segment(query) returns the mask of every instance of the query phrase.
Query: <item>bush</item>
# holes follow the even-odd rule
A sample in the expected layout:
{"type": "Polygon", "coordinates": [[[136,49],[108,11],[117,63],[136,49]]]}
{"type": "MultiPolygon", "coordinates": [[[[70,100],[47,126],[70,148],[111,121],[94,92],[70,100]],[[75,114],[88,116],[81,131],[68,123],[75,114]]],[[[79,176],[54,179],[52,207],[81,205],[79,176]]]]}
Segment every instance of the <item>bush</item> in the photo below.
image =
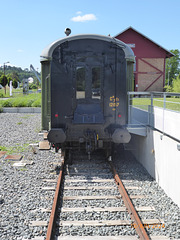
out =
{"type": "Polygon", "coordinates": [[[177,78],[173,80],[173,92],[180,93],[180,75],[178,76],[177,77],[177,78]]]}
{"type": "Polygon", "coordinates": [[[41,107],[41,99],[38,99],[32,103],[32,107],[41,107]]]}
{"type": "Polygon", "coordinates": [[[26,103],[25,99],[21,98],[20,99],[16,98],[18,99],[13,99],[12,103],[12,107],[26,107],[26,103]]]}
{"type": "Polygon", "coordinates": [[[173,92],[173,88],[170,86],[166,85],[164,88],[165,92],[173,92]]]}
{"type": "Polygon", "coordinates": [[[35,93],[33,94],[25,95],[19,94],[14,97],[11,98],[6,100],[1,100],[0,103],[2,106],[3,107],[41,107],[41,94],[39,93],[35,93]]]}
{"type": "Polygon", "coordinates": [[[33,99],[28,99],[26,103],[26,107],[31,107],[34,101],[33,99]]]}
{"type": "Polygon", "coordinates": [[[4,112],[3,111],[2,105],[0,103],[0,113],[4,112]]]}
{"type": "Polygon", "coordinates": [[[29,85],[29,89],[33,90],[31,89],[37,89],[37,85],[32,83],[30,84],[29,85]]]}
{"type": "Polygon", "coordinates": [[[12,102],[9,100],[5,100],[1,103],[2,107],[12,107],[12,102]]]}

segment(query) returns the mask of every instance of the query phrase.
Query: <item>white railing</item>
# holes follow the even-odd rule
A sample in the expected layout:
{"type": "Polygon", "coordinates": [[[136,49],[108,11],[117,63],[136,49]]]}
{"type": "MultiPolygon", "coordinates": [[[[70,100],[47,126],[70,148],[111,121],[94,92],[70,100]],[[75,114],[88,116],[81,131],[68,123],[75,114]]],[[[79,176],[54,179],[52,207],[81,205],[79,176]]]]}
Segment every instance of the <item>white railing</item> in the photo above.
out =
{"type": "Polygon", "coordinates": [[[152,127],[173,138],[180,141],[180,93],[153,92],[128,92],[128,126],[135,126],[137,127],[148,126],[152,127]]]}

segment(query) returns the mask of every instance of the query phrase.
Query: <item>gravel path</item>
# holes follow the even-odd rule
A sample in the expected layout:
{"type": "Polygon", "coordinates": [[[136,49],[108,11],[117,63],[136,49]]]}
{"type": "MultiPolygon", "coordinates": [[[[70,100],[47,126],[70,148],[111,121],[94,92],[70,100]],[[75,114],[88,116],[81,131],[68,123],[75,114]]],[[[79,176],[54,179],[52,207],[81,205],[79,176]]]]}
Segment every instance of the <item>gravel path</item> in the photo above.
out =
{"type": "MultiPolygon", "coordinates": [[[[53,191],[46,191],[41,188],[48,185],[52,187],[52,183],[43,182],[43,179],[57,179],[54,162],[58,161],[58,155],[52,151],[37,151],[37,153],[28,146],[31,143],[36,143],[43,139],[38,134],[40,130],[41,118],[41,114],[18,114],[0,113],[1,126],[0,131],[0,146],[2,150],[7,149],[9,153],[15,154],[20,153],[27,162],[33,161],[33,163],[24,167],[13,167],[14,161],[5,160],[5,157],[0,158],[0,240],[17,240],[32,239],[36,236],[45,236],[47,227],[31,227],[29,222],[34,220],[49,221],[50,212],[43,212],[42,209],[50,209],[52,205],[54,193],[53,191]]],[[[131,183],[126,182],[126,186],[131,185],[141,187],[140,193],[149,197],[146,199],[134,199],[133,201],[136,206],[153,206],[156,210],[155,215],[152,213],[140,213],[141,218],[151,218],[153,216],[161,218],[165,221],[165,228],[161,228],[161,234],[173,239],[180,239],[180,210],[149,175],[146,171],[128,152],[124,152],[124,154],[117,158],[116,166],[120,169],[119,173],[123,180],[131,179],[131,183]]],[[[62,234],[67,235],[71,231],[72,235],[95,235],[96,229],[92,227],[75,227],[71,229],[64,227],[62,234]]],[[[78,200],[74,202],[75,207],[84,205],[87,206],[92,205],[102,207],[122,206],[122,201],[110,201],[103,205],[101,199],[96,203],[86,200],[82,201],[78,200]]],[[[111,235],[128,234],[128,228],[115,227],[102,227],[99,231],[99,235],[111,235]]],[[[91,219],[95,218],[99,219],[101,216],[100,212],[91,214],[87,213],[84,216],[91,219]]],[[[108,217],[116,219],[119,217],[118,213],[114,213],[110,217],[108,212],[108,217]]],[[[72,201],[66,201],[65,206],[72,207],[72,201]]],[[[160,233],[151,228],[149,233],[160,233]]],[[[133,194],[138,190],[128,190],[129,193],[133,194]]],[[[63,193],[67,196],[71,191],[67,190],[63,193]]],[[[78,213],[79,220],[85,214],[78,213]]],[[[111,183],[106,182],[103,186],[111,186],[111,183]]],[[[71,186],[76,184],[70,183],[65,186],[71,186]]],[[[85,185],[79,181],[78,186],[85,185]]],[[[67,218],[63,212],[62,218],[67,218]]],[[[97,184],[92,183],[91,186],[97,186],[97,184]]],[[[72,214],[68,218],[73,219],[72,214]]],[[[124,218],[128,217],[124,213],[124,218]]]]}
{"type": "Polygon", "coordinates": [[[35,220],[44,220],[48,221],[50,214],[40,210],[40,208],[51,208],[54,194],[54,192],[46,192],[41,188],[48,185],[42,180],[49,178],[56,178],[56,175],[51,174],[54,167],[51,163],[53,162],[57,162],[57,154],[47,151],[37,151],[37,154],[34,154],[32,149],[28,144],[38,142],[43,139],[38,134],[41,128],[41,114],[17,114],[1,113],[0,116],[1,125],[0,132],[0,146],[7,149],[13,154],[21,154],[24,158],[22,159],[29,162],[33,160],[33,165],[27,165],[24,167],[12,167],[14,161],[5,160],[5,157],[0,158],[0,240],[23,239],[30,239],[36,236],[46,236],[46,227],[39,227],[33,228],[29,226],[29,222],[35,220]]]}
{"type": "MultiPolygon", "coordinates": [[[[146,227],[148,233],[152,236],[165,236],[169,239],[180,239],[180,210],[157,184],[147,172],[134,158],[129,152],[120,150],[122,151],[117,154],[115,164],[118,169],[119,174],[129,194],[134,195],[142,195],[146,197],[139,199],[133,199],[134,207],[151,207],[155,208],[155,211],[139,212],[141,219],[161,219],[165,224],[151,225],[147,228],[146,227]],[[137,189],[129,189],[128,186],[137,186],[137,189]]],[[[99,227],[86,226],[80,227],[72,226],[70,227],[60,227],[59,231],[59,235],[66,236],[70,235],[79,236],[99,235],[102,236],[122,236],[136,235],[135,229],[130,226],[121,226],[111,227],[107,226],[99,227]]],[[[98,221],[107,220],[113,220],[126,219],[131,221],[127,212],[105,212],[107,213],[99,212],[84,212],[64,213],[63,211],[60,216],[60,221],[65,221],[100,220],[98,221]]],[[[111,207],[120,207],[124,206],[122,199],[116,200],[86,200],[67,200],[63,202],[63,207],[71,208],[76,207],[104,207],[102,208],[111,207]]],[[[63,192],[64,196],[75,196],[118,195],[118,191],[113,189],[109,190],[97,190],[93,189],[91,190],[66,190],[63,192]]],[[[69,180],[72,179],[84,179],[84,176],[80,174],[76,176],[74,176],[73,172],[77,171],[78,167],[73,169],[73,164],[69,171],[71,175],[66,175],[65,179],[69,180]]],[[[73,183],[65,181],[65,186],[80,186],[85,185],[85,183],[79,182],[73,183]]],[[[97,171],[103,174],[101,170],[90,171],[90,167],[88,173],[91,177],[95,177],[97,171]]],[[[102,186],[102,183],[89,183],[88,186],[102,186]]],[[[107,181],[106,186],[114,186],[113,183],[108,183],[107,181]]],[[[104,179],[108,178],[107,171],[104,179]]],[[[96,177],[100,179],[100,176],[96,177]]]]}
{"type": "MultiPolygon", "coordinates": [[[[132,201],[135,206],[152,206],[157,210],[153,213],[145,212],[139,212],[140,217],[145,219],[150,218],[154,215],[154,218],[158,218],[164,220],[164,224],[165,228],[161,228],[159,233],[158,229],[152,227],[148,229],[148,233],[155,235],[160,233],[171,239],[180,239],[180,208],[168,197],[164,191],[148,173],[142,165],[136,161],[130,152],[124,151],[122,158],[121,156],[121,161],[117,161],[116,164],[117,169],[119,169],[119,176],[123,179],[129,180],[132,182],[131,185],[141,187],[140,193],[148,198],[142,199],[133,199],[132,201]],[[127,173],[129,174],[123,174],[123,172],[127,173]]],[[[134,190],[127,190],[129,194],[133,194],[134,190]]],[[[127,182],[124,186],[128,186],[127,182]]],[[[178,183],[177,186],[178,188],[178,183]]]]}

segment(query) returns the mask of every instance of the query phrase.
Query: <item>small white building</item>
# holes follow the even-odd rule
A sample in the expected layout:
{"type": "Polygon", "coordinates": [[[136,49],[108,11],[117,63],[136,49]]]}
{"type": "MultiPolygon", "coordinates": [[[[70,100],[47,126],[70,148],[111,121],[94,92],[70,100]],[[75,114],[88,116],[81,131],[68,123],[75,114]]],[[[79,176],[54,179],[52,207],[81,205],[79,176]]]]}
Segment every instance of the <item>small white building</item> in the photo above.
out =
{"type": "Polygon", "coordinates": [[[34,81],[35,80],[31,77],[28,78],[29,83],[33,83],[34,81]]]}

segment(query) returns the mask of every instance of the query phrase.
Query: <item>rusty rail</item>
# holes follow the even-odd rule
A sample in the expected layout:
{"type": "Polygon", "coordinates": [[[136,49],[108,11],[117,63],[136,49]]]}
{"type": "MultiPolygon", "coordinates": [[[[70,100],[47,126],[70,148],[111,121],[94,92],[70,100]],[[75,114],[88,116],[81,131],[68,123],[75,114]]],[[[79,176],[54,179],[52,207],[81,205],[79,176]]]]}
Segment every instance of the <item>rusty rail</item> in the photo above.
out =
{"type": "Polygon", "coordinates": [[[125,188],[114,167],[111,161],[109,163],[111,167],[114,177],[115,180],[119,191],[122,196],[122,198],[127,209],[131,217],[132,221],[134,221],[137,227],[135,228],[137,233],[139,236],[141,240],[150,240],[149,236],[148,236],[143,224],[139,217],[137,212],[134,207],[132,201],[131,201],[125,188]]]}
{"type": "Polygon", "coordinates": [[[53,203],[51,213],[49,222],[47,231],[46,240],[52,240],[53,238],[53,231],[55,226],[56,220],[56,212],[58,203],[60,188],[62,182],[62,178],[64,165],[64,159],[62,162],[61,168],[58,179],[56,189],[53,203]]]}

